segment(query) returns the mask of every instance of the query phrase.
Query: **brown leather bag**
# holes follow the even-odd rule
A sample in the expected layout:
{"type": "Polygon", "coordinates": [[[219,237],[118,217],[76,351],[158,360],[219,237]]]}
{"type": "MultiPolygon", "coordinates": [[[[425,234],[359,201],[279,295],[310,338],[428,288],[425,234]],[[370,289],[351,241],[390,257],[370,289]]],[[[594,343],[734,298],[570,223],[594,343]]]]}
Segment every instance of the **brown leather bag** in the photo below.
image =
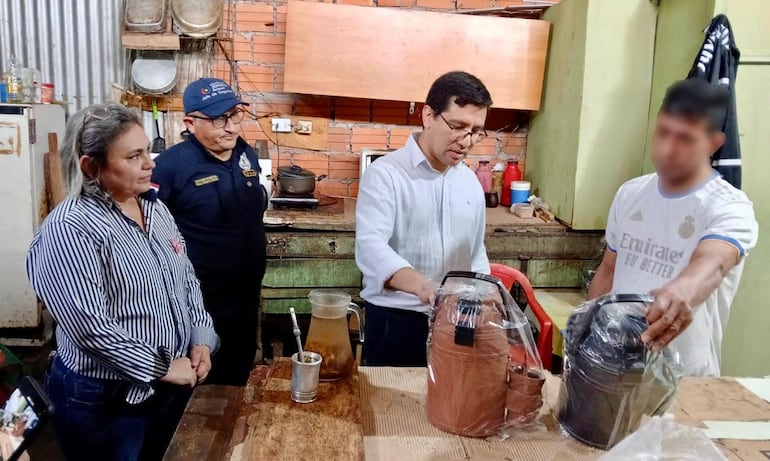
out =
{"type": "Polygon", "coordinates": [[[448,432],[465,436],[484,437],[497,433],[508,421],[517,424],[530,422],[542,405],[541,390],[543,380],[532,384],[532,378],[513,372],[521,367],[512,365],[509,356],[511,348],[509,340],[512,331],[503,327],[510,318],[508,307],[503,303],[508,294],[501,290],[498,296],[497,280],[481,274],[451,272],[446,277],[472,277],[471,285],[480,286],[478,291],[449,290],[438,297],[431,318],[431,331],[428,343],[428,358],[429,376],[426,406],[428,419],[435,426],[448,432]],[[479,283],[491,283],[492,289],[479,283]]]}
{"type": "MultiPolygon", "coordinates": [[[[456,326],[445,313],[439,312],[433,327],[428,359],[430,370],[427,398],[427,415],[432,424],[447,432],[476,437],[487,436],[495,433],[504,422],[507,387],[507,367],[508,345],[504,330],[492,325],[501,323],[502,317],[494,302],[486,301],[478,304],[477,327],[470,347],[456,342],[456,326]]],[[[440,309],[453,309],[460,301],[459,296],[452,296],[442,301],[440,309]]]]}

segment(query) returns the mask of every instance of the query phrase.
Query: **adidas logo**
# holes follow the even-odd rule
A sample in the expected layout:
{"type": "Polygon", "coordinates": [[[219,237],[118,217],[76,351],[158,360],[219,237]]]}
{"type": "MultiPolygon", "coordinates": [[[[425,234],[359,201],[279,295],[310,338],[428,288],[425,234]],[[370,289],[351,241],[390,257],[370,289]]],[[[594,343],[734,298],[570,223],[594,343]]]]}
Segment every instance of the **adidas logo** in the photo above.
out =
{"type": "Polygon", "coordinates": [[[641,222],[643,221],[643,216],[641,210],[638,210],[637,212],[633,214],[630,218],[632,221],[641,222]]]}

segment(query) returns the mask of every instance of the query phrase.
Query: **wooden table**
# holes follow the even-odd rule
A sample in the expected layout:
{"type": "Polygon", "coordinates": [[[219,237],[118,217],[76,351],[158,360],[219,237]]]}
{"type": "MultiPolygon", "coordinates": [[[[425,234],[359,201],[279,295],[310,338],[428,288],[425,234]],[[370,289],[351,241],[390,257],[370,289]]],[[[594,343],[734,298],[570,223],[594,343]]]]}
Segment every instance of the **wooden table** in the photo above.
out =
{"type": "MultiPolygon", "coordinates": [[[[334,203],[319,206],[313,209],[287,209],[283,208],[267,210],[264,217],[264,222],[267,228],[286,227],[295,229],[318,230],[355,231],[355,208],[357,200],[353,198],[337,198],[334,203]]],[[[556,221],[547,222],[539,218],[533,218],[527,219],[518,217],[505,207],[486,208],[486,224],[488,233],[492,232],[519,231],[526,229],[546,231],[563,231],[566,226],[556,221]]]]}
{"type": "MultiPolygon", "coordinates": [[[[290,364],[285,358],[270,366],[262,366],[255,369],[246,387],[204,386],[196,389],[166,456],[165,461],[210,460],[247,461],[260,459],[281,460],[397,460],[401,461],[420,460],[595,460],[604,452],[586,446],[561,434],[546,409],[541,419],[549,431],[515,436],[503,442],[459,437],[440,431],[429,424],[424,411],[427,370],[422,368],[361,367],[356,376],[339,382],[322,384],[317,402],[304,405],[290,402],[288,384],[290,364]]],[[[702,428],[704,420],[724,421],[770,420],[770,403],[756,396],[732,378],[687,378],[681,384],[677,398],[670,410],[681,423],[702,428]]],[[[764,452],[770,453],[770,441],[716,440],[717,444],[731,461],[768,460],[764,452]]],[[[545,387],[544,399],[550,408],[555,408],[559,385],[559,377],[550,377],[545,387]]]]}
{"type": "Polygon", "coordinates": [[[295,403],[290,398],[291,363],[289,359],[283,358],[268,366],[258,366],[253,370],[246,386],[242,388],[227,386],[202,386],[196,389],[164,459],[181,461],[196,460],[216,461],[229,460],[295,460],[310,459],[333,460],[364,460],[358,373],[336,382],[320,383],[317,401],[310,404],[295,403]]]}

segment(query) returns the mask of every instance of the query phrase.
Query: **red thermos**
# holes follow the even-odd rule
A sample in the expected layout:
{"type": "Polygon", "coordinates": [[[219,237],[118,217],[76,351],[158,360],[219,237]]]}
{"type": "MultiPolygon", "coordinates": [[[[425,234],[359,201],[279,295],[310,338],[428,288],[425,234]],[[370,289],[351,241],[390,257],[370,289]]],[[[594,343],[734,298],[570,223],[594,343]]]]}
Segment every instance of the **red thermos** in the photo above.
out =
{"type": "Polygon", "coordinates": [[[511,197],[510,186],[513,181],[522,181],[522,173],[518,165],[518,161],[514,160],[508,160],[506,169],[503,174],[503,181],[501,193],[501,206],[511,207],[511,197]]]}

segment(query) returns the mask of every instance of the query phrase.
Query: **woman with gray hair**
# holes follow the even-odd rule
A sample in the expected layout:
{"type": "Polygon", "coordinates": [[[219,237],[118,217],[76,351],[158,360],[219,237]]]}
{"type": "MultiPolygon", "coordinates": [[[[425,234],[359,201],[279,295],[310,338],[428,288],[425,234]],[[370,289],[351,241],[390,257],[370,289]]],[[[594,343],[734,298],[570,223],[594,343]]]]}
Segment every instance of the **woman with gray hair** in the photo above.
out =
{"type": "Polygon", "coordinates": [[[53,419],[54,429],[67,459],[132,460],[161,459],[194,385],[206,379],[218,341],[210,315],[204,310],[199,284],[187,255],[184,241],[168,209],[157,198],[149,179],[154,165],[148,150],[149,142],[137,114],[119,104],[93,105],[72,116],[67,125],[63,153],[77,159],[83,185],[53,210],[33,239],[27,258],[27,272],[32,285],[57,322],[57,348],[47,381],[48,391],[56,409],[53,419]]]}

